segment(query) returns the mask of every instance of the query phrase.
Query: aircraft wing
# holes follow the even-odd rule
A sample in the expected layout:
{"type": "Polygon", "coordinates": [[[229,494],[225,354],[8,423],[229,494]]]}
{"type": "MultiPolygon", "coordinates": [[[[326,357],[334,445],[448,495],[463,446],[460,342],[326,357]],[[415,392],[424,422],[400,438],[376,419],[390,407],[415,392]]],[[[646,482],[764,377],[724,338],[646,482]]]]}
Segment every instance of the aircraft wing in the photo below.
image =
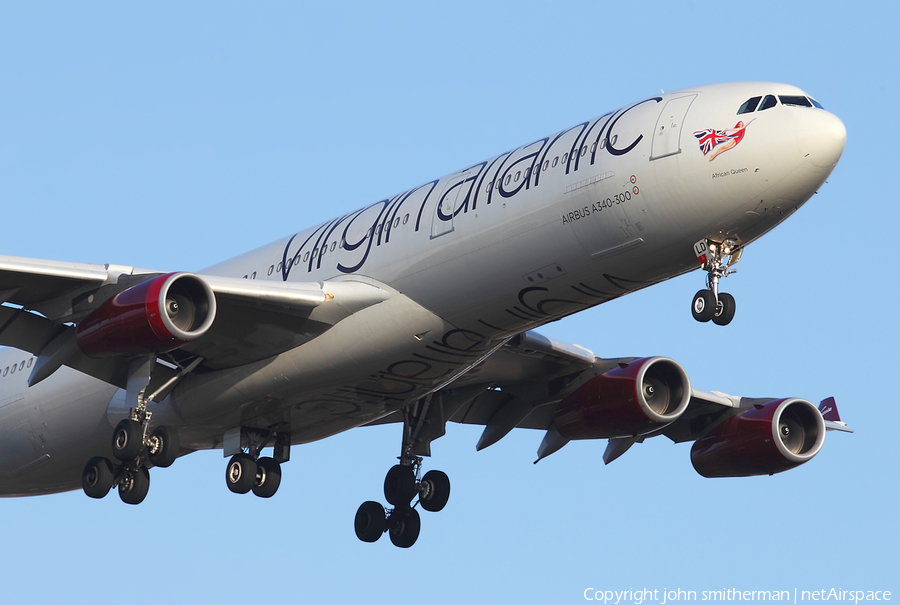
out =
{"type": "Polygon", "coordinates": [[[391,292],[377,284],[354,280],[297,283],[269,282],[217,276],[170,274],[124,266],[71,263],[4,256],[0,260],[0,344],[28,351],[39,357],[30,383],[35,384],[63,364],[120,387],[126,385],[129,355],[86,355],[77,342],[76,325],[99,311],[102,305],[117,295],[154,279],[175,279],[185,275],[206,285],[213,294],[214,320],[205,332],[170,353],[172,363],[184,367],[200,358],[193,370],[199,372],[236,366],[267,358],[298,346],[320,334],[342,319],[361,309],[387,299],[391,292]]]}
{"type": "MultiPolygon", "coordinates": [[[[371,425],[412,421],[416,455],[430,455],[430,441],[444,434],[445,421],[484,426],[484,430],[475,447],[479,450],[494,444],[516,427],[547,431],[538,451],[538,460],[556,451],[569,441],[557,425],[567,421],[560,409],[576,410],[577,423],[590,423],[603,415],[577,414],[579,405],[590,409],[596,399],[602,403],[595,411],[608,403],[616,405],[616,388],[595,388],[594,383],[628,382],[628,376],[639,376],[638,383],[651,384],[655,379],[636,370],[655,364],[669,372],[673,386],[683,376],[685,389],[682,406],[655,427],[651,425],[631,435],[603,435],[603,425],[594,436],[569,425],[567,434],[576,438],[608,438],[608,444],[602,460],[608,464],[623,454],[634,444],[652,436],[665,435],[674,442],[695,441],[713,432],[726,420],[747,411],[758,410],[768,413],[783,401],[793,405],[796,413],[801,402],[800,414],[815,410],[808,402],[792,399],[738,397],[691,387],[686,375],[674,361],[663,358],[634,358],[602,359],[580,346],[563,343],[530,331],[515,336],[478,365],[424,401],[375,421],[371,425]]],[[[824,400],[815,416],[824,416],[823,429],[853,432],[839,418],[834,398],[824,400]]],[[[627,416],[629,412],[619,405],[609,418],[627,416]]],[[[632,380],[626,398],[633,405],[635,384],[632,380]]]]}

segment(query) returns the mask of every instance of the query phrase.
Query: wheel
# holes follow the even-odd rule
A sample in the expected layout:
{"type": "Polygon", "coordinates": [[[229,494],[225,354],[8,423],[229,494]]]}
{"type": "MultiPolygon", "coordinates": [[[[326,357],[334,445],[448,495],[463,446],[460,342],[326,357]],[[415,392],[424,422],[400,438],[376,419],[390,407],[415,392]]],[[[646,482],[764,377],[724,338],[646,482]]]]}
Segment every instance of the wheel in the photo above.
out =
{"type": "Polygon", "coordinates": [[[226,483],[230,491],[241,494],[249,493],[256,483],[257,469],[257,464],[250,455],[241,453],[233,456],[226,468],[226,483]]]}
{"type": "Polygon", "coordinates": [[[355,516],[354,525],[355,532],[358,538],[362,541],[371,543],[377,541],[384,532],[386,525],[386,520],[384,508],[379,502],[367,501],[360,506],[355,516]]]}
{"type": "Polygon", "coordinates": [[[409,509],[405,511],[401,511],[395,509],[390,518],[389,524],[390,528],[389,532],[391,541],[394,545],[403,548],[410,548],[416,541],[420,531],[420,517],[418,513],[415,509],[409,509]]]}
{"type": "Polygon", "coordinates": [[[141,424],[134,420],[128,419],[123,419],[117,425],[114,431],[112,439],[112,447],[115,458],[122,461],[131,461],[137,459],[141,452],[143,444],[143,432],[141,424]]]}
{"type": "Polygon", "coordinates": [[[719,293],[719,304],[718,304],[712,320],[715,324],[723,326],[729,324],[732,320],[735,314],[736,309],[736,305],[734,297],[727,293],[719,293]]]}
{"type": "Polygon", "coordinates": [[[707,322],[712,319],[716,310],[716,302],[714,294],[708,288],[697,292],[692,303],[692,312],[694,319],[700,322],[707,322]]]}
{"type": "Polygon", "coordinates": [[[431,470],[425,474],[420,485],[424,490],[420,490],[419,503],[424,510],[431,512],[437,512],[443,509],[448,501],[450,493],[450,482],[448,476],[441,471],[431,470]]]}
{"type": "Polygon", "coordinates": [[[150,462],[155,466],[164,468],[170,466],[176,459],[180,450],[180,441],[178,434],[174,428],[166,426],[160,426],[155,429],[152,434],[152,440],[153,444],[150,449],[149,458],[150,462]]]}
{"type": "Polygon", "coordinates": [[[109,460],[103,457],[94,457],[88,461],[83,471],[82,484],[83,489],[86,495],[92,498],[100,499],[104,497],[108,494],[114,483],[115,477],[112,464],[109,460]]]}
{"type": "Polygon", "coordinates": [[[255,495],[262,498],[269,498],[273,496],[279,488],[281,479],[281,466],[275,459],[268,457],[258,458],[257,467],[256,480],[252,490],[255,495]]]}
{"type": "Polygon", "coordinates": [[[415,473],[414,472],[412,466],[402,465],[399,464],[392,467],[387,474],[384,483],[384,489],[385,497],[389,504],[396,506],[401,506],[408,505],[417,492],[415,473]]]}
{"type": "Polygon", "coordinates": [[[134,505],[140,504],[145,498],[148,492],[150,484],[149,472],[147,468],[142,466],[136,471],[127,473],[120,483],[118,489],[120,498],[124,503],[134,505]]]}

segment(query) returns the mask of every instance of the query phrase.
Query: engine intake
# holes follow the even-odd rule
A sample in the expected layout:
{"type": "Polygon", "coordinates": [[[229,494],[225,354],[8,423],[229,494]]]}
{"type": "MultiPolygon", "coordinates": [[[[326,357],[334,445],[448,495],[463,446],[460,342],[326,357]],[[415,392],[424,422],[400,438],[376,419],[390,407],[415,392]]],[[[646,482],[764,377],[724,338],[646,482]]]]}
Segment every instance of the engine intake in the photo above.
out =
{"type": "Polygon", "coordinates": [[[187,273],[171,273],[153,278],[124,290],[105,302],[81,321],[76,329],[79,348],[88,356],[96,357],[171,351],[203,335],[214,322],[216,311],[216,298],[209,285],[197,276],[187,273]]]}
{"type": "Polygon", "coordinates": [[[644,434],[673,422],[680,417],[689,404],[691,391],[689,380],[682,367],[671,359],[659,357],[651,357],[624,364],[591,379],[563,400],[554,412],[554,421],[559,434],[568,439],[591,439],[620,437],[644,434]]]}
{"type": "Polygon", "coordinates": [[[822,447],[826,431],[822,415],[814,405],[806,400],[793,398],[772,401],[755,407],[725,420],[710,433],[695,442],[691,451],[692,464],[697,472],[706,477],[734,477],[773,474],[794,468],[814,457],[822,447]]]}

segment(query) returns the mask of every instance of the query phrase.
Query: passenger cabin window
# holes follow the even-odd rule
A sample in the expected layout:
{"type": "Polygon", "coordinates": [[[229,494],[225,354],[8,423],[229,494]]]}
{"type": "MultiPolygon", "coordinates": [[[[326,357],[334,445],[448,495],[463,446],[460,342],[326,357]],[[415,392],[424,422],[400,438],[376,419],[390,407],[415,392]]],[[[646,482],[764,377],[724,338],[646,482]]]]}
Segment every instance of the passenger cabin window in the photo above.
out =
{"type": "Polygon", "coordinates": [[[749,99],[740,107],[737,113],[738,115],[747,113],[751,113],[755,111],[762,97],[761,96],[757,96],[749,99]]]}
{"type": "Polygon", "coordinates": [[[780,95],[779,98],[782,104],[786,106],[812,107],[812,105],[808,99],[804,96],[794,96],[780,95]]]}
{"type": "Polygon", "coordinates": [[[766,95],[761,104],[759,108],[759,112],[765,110],[775,106],[777,102],[776,98],[772,95],[766,95]]]}

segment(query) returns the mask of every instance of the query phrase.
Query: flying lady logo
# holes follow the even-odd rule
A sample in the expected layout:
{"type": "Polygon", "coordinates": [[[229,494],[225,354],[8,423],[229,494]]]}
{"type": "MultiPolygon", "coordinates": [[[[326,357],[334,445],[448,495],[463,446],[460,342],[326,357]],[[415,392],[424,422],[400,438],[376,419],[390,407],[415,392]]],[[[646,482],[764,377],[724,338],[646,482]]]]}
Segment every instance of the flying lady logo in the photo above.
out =
{"type": "Polygon", "coordinates": [[[707,129],[699,131],[695,131],[694,135],[698,140],[701,151],[705,155],[713,152],[709,159],[710,162],[720,154],[735,147],[743,139],[746,128],[754,120],[752,120],[745,125],[742,121],[738,121],[734,128],[722,130],[707,129]]]}

